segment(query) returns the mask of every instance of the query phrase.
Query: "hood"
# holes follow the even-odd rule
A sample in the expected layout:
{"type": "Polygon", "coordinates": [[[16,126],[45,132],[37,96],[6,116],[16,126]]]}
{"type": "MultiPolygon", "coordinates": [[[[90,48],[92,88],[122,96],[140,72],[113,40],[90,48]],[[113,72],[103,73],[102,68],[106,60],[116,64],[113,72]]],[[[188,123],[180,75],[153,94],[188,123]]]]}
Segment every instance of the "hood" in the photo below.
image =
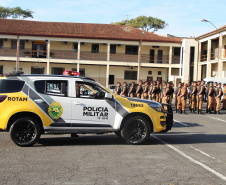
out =
{"type": "Polygon", "coordinates": [[[157,102],[150,100],[141,99],[137,98],[132,98],[128,97],[126,98],[130,101],[144,103],[150,104],[148,105],[155,107],[160,106],[162,105],[158,102],[157,102]]]}

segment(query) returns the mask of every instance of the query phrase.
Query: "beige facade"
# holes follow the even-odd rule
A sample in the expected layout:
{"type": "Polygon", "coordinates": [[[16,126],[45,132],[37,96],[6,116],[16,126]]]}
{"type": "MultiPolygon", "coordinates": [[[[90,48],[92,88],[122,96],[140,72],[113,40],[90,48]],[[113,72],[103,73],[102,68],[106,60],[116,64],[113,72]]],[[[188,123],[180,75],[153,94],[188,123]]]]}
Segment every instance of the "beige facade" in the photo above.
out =
{"type": "MultiPolygon", "coordinates": [[[[146,81],[172,81],[175,83],[179,81],[190,83],[190,80],[197,80],[201,65],[197,65],[198,53],[204,51],[207,46],[207,42],[204,43],[202,49],[198,51],[198,42],[193,38],[172,38],[160,36],[129,27],[106,25],[80,24],[76,24],[59,23],[60,26],[67,26],[71,29],[79,25],[78,30],[81,26],[85,29],[89,26],[88,33],[86,29],[81,37],[77,32],[78,35],[72,36],[73,32],[63,33],[68,35],[61,36],[57,35],[51,35],[48,31],[44,34],[41,29],[40,32],[19,35],[12,33],[8,35],[0,33],[0,73],[4,75],[9,73],[15,69],[24,71],[25,74],[61,74],[65,70],[77,70],[81,75],[92,78],[104,85],[114,84],[125,81],[129,83],[141,80],[146,81]],[[103,34],[106,38],[97,38],[94,36],[99,34],[97,31],[93,36],[89,29],[96,26],[108,30],[103,34]],[[123,36],[112,39],[111,29],[114,29],[123,36]],[[16,47],[19,41],[21,47],[16,47]],[[42,36],[43,34],[49,36],[42,36]]],[[[6,23],[22,25],[19,23],[24,21],[17,20],[2,20],[1,21],[6,23]]],[[[32,21],[26,23],[33,24],[38,24],[44,27],[46,23],[32,21]]],[[[60,33],[64,32],[64,27],[61,27],[60,33]]],[[[211,69],[217,68],[214,65],[211,69]]],[[[223,70],[226,65],[222,65],[223,70]]],[[[205,70],[210,70],[210,67],[205,70]]],[[[34,32],[37,31],[30,29],[34,32]]]]}
{"type": "MultiPolygon", "coordinates": [[[[131,54],[127,54],[127,47],[131,46],[139,49],[139,42],[135,41],[116,41],[88,39],[57,38],[50,38],[26,36],[20,36],[19,40],[23,42],[23,48],[19,48],[19,69],[23,70],[25,74],[34,73],[34,69],[42,69],[40,73],[49,74],[53,74],[55,68],[61,68],[58,70],[71,70],[76,69],[78,72],[81,68],[87,77],[93,78],[102,84],[107,86],[109,84],[109,80],[114,83],[126,81],[129,83],[134,81],[137,82],[138,78],[144,81],[150,79],[154,81],[159,80],[168,81],[175,76],[180,76],[180,56],[173,51],[181,48],[181,44],[175,43],[142,42],[141,45],[140,64],[139,63],[139,53],[131,54]],[[125,72],[130,73],[130,71],[136,72],[130,74],[137,75],[131,79],[125,76],[125,72]],[[99,49],[97,53],[93,53],[92,50],[93,45],[98,45],[99,49]],[[44,46],[44,48],[34,49],[34,44],[44,46]],[[115,49],[115,53],[111,53],[111,45],[113,45],[115,49]],[[140,66],[140,77],[137,73],[139,66],[140,66]],[[150,59],[151,55],[150,52],[152,52],[152,59],[150,59]]],[[[0,64],[2,67],[2,74],[7,74],[14,70],[15,70],[17,58],[17,50],[13,45],[17,40],[17,36],[7,35],[0,35],[0,39],[3,39],[2,49],[0,49],[0,64]]]]}
{"type": "Polygon", "coordinates": [[[199,67],[198,74],[198,79],[200,80],[204,78],[215,77],[226,77],[226,40],[225,36],[226,34],[226,30],[224,27],[224,29],[216,31],[215,32],[198,37],[197,39],[199,42],[199,50],[198,69],[199,67]]]}

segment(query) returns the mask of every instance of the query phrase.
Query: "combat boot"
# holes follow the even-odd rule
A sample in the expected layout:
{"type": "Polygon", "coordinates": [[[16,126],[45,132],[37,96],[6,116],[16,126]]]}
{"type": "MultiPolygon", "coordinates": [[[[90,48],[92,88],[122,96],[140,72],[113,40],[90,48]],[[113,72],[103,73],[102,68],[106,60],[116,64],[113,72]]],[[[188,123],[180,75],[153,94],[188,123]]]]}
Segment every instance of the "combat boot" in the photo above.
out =
{"type": "Polygon", "coordinates": [[[183,114],[187,114],[184,109],[183,114]]]}
{"type": "Polygon", "coordinates": [[[214,114],[216,114],[216,110],[215,109],[214,114]]]}
{"type": "Polygon", "coordinates": [[[176,113],[177,113],[177,111],[179,110],[175,109],[176,113]]]}
{"type": "Polygon", "coordinates": [[[210,110],[206,109],[206,113],[210,112],[208,111],[210,110]]]}
{"type": "Polygon", "coordinates": [[[211,109],[209,109],[209,114],[212,114],[211,109]]]}
{"type": "Polygon", "coordinates": [[[217,114],[220,114],[219,110],[218,112],[217,110],[217,114]]]}
{"type": "Polygon", "coordinates": [[[199,113],[199,109],[196,110],[198,110],[197,113],[198,115],[199,113]]]}

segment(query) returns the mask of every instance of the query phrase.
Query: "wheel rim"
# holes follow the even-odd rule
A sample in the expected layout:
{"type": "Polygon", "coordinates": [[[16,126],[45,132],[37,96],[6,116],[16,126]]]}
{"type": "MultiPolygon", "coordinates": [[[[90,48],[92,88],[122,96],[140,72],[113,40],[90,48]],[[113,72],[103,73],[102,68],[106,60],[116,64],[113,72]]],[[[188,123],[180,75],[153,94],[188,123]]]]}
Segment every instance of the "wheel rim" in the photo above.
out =
{"type": "Polygon", "coordinates": [[[25,121],[18,123],[19,124],[15,127],[14,132],[14,138],[16,142],[21,143],[26,143],[34,139],[36,134],[36,130],[34,125],[32,121],[25,121]]]}
{"type": "Polygon", "coordinates": [[[128,126],[126,135],[127,135],[128,140],[132,141],[133,142],[137,142],[143,139],[146,135],[147,130],[143,122],[138,120],[135,120],[131,122],[128,126]]]}

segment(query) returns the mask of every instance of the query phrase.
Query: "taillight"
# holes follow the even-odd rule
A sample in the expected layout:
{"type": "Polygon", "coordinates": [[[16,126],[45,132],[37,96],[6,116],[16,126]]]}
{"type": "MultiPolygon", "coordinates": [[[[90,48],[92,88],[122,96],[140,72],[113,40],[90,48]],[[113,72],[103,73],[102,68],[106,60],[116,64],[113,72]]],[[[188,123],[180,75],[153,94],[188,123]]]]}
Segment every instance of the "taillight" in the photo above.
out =
{"type": "Polygon", "coordinates": [[[0,95],[0,103],[4,101],[7,97],[6,95],[0,95]]]}

